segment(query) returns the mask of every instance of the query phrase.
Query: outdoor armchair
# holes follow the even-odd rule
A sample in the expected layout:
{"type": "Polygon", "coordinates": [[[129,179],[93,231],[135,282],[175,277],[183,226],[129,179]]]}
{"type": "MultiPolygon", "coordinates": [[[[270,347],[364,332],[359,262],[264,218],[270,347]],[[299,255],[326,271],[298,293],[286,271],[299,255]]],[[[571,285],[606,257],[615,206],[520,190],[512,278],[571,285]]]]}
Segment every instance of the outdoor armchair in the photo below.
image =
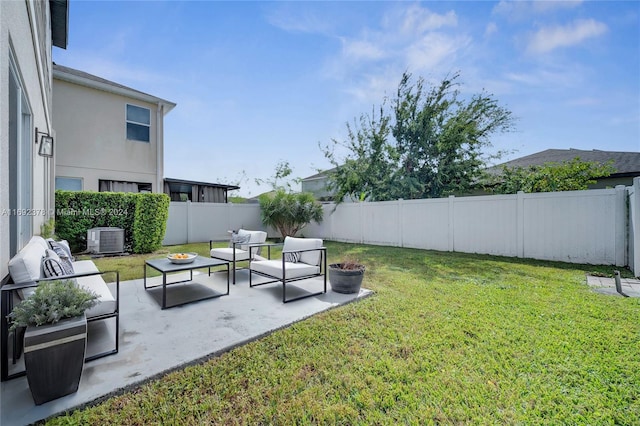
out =
{"type": "Polygon", "coordinates": [[[254,231],[239,229],[237,233],[233,233],[230,243],[230,247],[220,248],[213,248],[213,240],[210,241],[210,256],[213,258],[224,260],[232,263],[233,276],[232,283],[236,284],[236,262],[251,260],[259,256],[261,247],[265,242],[267,237],[267,233],[263,231],[254,231]]]}
{"type": "Polygon", "coordinates": [[[250,272],[249,277],[250,287],[277,282],[281,282],[283,286],[282,299],[284,303],[293,301],[326,293],[327,288],[326,267],[326,249],[323,245],[323,239],[305,238],[297,238],[286,236],[282,251],[282,258],[277,260],[251,260],[249,266],[250,272]],[[313,293],[287,299],[287,283],[323,275],[324,283],[324,291],[313,293]],[[252,277],[254,273],[271,279],[270,281],[254,284],[252,277]]]}

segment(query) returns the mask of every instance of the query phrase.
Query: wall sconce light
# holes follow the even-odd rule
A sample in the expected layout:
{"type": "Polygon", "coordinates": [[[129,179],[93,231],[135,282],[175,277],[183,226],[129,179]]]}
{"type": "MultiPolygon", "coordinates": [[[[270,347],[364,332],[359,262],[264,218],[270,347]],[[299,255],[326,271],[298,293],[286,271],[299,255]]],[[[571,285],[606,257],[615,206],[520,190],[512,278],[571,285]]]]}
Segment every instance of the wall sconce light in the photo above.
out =
{"type": "Polygon", "coordinates": [[[39,155],[45,157],[53,157],[53,148],[54,138],[47,133],[43,132],[39,132],[37,127],[35,131],[36,135],[35,142],[37,145],[38,141],[38,135],[42,135],[40,139],[40,146],[38,152],[39,155]]]}

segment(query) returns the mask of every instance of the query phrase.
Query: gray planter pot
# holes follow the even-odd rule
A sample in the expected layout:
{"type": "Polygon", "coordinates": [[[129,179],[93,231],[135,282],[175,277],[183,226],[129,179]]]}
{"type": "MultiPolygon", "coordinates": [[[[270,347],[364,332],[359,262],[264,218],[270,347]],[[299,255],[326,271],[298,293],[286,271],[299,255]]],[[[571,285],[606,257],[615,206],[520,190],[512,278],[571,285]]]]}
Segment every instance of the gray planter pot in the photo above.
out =
{"type": "Polygon", "coordinates": [[[356,270],[346,270],[340,269],[340,264],[331,264],[329,267],[329,280],[333,291],[338,293],[351,294],[359,292],[364,275],[364,268],[356,270]]]}
{"type": "Polygon", "coordinates": [[[24,338],[24,351],[26,372],[29,385],[35,404],[39,405],[57,398],[76,392],[80,381],[85,357],[87,328],[86,316],[82,316],[62,320],[54,324],[35,327],[31,326],[27,327],[24,338]]]}

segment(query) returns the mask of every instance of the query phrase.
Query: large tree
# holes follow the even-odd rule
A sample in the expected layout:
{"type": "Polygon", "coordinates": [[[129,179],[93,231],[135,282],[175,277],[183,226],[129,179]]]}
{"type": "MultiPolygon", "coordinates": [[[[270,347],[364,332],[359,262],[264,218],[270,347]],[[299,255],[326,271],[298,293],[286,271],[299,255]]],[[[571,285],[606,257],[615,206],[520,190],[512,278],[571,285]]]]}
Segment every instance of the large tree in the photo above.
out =
{"type": "Polygon", "coordinates": [[[401,198],[410,199],[439,197],[469,191],[480,178],[488,160],[499,157],[499,153],[492,156],[487,155],[486,149],[491,147],[491,137],[496,133],[512,130],[514,120],[510,111],[500,106],[492,96],[484,92],[463,98],[459,90],[458,73],[444,79],[438,84],[427,89],[421,76],[414,84],[411,74],[404,73],[390,108],[381,107],[379,117],[364,115],[360,118],[360,127],[347,125],[348,138],[345,142],[333,141],[333,146],[324,148],[325,155],[337,168],[330,181],[337,193],[337,201],[341,201],[344,195],[374,201],[381,201],[401,198]],[[347,148],[348,155],[340,162],[335,153],[337,144],[347,148]]]}
{"type": "Polygon", "coordinates": [[[389,124],[390,118],[381,107],[377,116],[374,109],[371,115],[364,114],[360,116],[359,120],[354,120],[353,124],[347,123],[347,141],[333,140],[333,149],[327,147],[323,150],[325,155],[336,167],[331,176],[329,184],[335,192],[334,199],[341,202],[346,197],[350,197],[355,200],[381,200],[392,199],[396,194],[396,189],[393,184],[393,180],[396,174],[398,159],[397,153],[393,145],[388,142],[391,129],[389,124]],[[340,146],[350,152],[349,156],[342,160],[338,160],[335,150],[335,146],[340,146]]]}

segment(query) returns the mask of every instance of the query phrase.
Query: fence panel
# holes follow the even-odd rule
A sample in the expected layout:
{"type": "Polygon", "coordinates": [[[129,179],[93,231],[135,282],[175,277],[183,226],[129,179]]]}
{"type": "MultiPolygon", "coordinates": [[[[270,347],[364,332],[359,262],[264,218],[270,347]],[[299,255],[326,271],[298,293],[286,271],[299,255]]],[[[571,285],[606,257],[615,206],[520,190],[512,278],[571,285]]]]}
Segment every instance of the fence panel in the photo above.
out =
{"type": "Polygon", "coordinates": [[[363,240],[369,244],[378,245],[401,246],[400,221],[399,219],[398,202],[392,202],[368,203],[363,203],[361,209],[361,217],[360,221],[362,228],[362,234],[363,240]]]}
{"type": "Polygon", "coordinates": [[[454,198],[453,205],[453,251],[472,253],[478,253],[517,257],[517,195],[486,196],[454,198]]]}
{"type": "Polygon", "coordinates": [[[323,204],[323,221],[318,224],[313,222],[304,227],[300,234],[301,236],[306,237],[310,237],[327,239],[331,239],[330,233],[331,231],[331,223],[332,219],[331,214],[334,208],[335,204],[323,204]]]}
{"type": "Polygon", "coordinates": [[[171,202],[169,206],[168,220],[167,221],[165,236],[163,241],[163,245],[172,245],[183,244],[187,242],[188,228],[188,224],[187,203],[181,203],[171,202]]]}
{"type": "Polygon", "coordinates": [[[620,241],[619,230],[620,225],[616,219],[618,210],[624,208],[617,203],[616,190],[591,190],[559,193],[527,194],[524,198],[524,257],[548,260],[555,260],[576,263],[609,264],[619,263],[616,258],[616,244],[626,245],[624,241],[620,241]]]}
{"type": "Polygon", "coordinates": [[[363,242],[362,235],[362,231],[361,210],[363,203],[351,203],[347,204],[340,204],[331,217],[331,230],[329,238],[338,241],[359,243],[363,242]]]}
{"type": "Polygon", "coordinates": [[[438,250],[443,251],[449,251],[449,199],[431,199],[429,200],[420,200],[400,201],[402,229],[402,243],[404,247],[438,250]]]}
{"type": "Polygon", "coordinates": [[[254,230],[266,230],[260,220],[260,212],[259,205],[253,204],[194,203],[190,202],[170,202],[169,215],[167,223],[167,229],[163,243],[165,245],[181,244],[199,242],[207,242],[211,240],[223,240],[228,239],[228,230],[243,228],[254,230]]]}
{"type": "Polygon", "coordinates": [[[229,210],[226,204],[216,203],[207,203],[198,202],[194,203],[189,203],[190,208],[188,239],[188,243],[199,242],[206,242],[210,240],[219,240],[228,238],[227,230],[229,230],[229,210]]]}
{"type": "MultiPolygon", "coordinates": [[[[640,269],[640,179],[636,178],[633,187],[597,190],[552,193],[470,197],[453,197],[438,199],[364,203],[324,204],[324,222],[308,224],[301,233],[302,236],[347,242],[522,257],[580,263],[630,265],[637,274],[640,269]]],[[[242,228],[268,231],[271,237],[280,235],[272,229],[265,229],[260,220],[260,208],[258,204],[172,203],[169,209],[169,217],[164,244],[178,244],[228,238],[227,230],[242,228]]]]}

